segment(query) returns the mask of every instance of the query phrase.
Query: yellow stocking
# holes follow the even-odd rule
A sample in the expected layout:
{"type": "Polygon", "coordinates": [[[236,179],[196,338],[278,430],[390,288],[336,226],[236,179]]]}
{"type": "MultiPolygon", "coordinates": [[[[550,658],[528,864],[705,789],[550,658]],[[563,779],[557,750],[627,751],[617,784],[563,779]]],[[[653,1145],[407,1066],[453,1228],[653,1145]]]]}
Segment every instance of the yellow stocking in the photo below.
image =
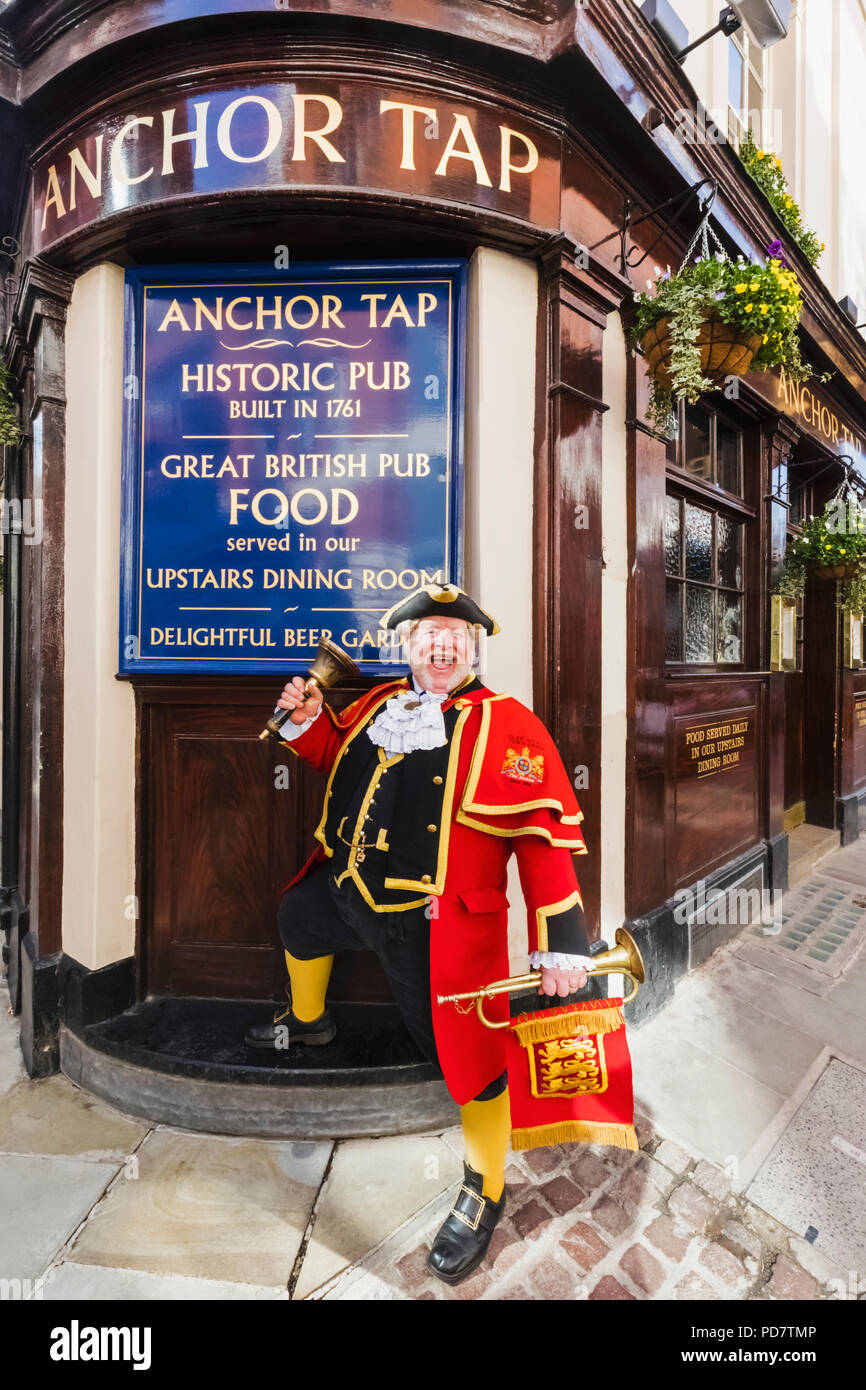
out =
{"type": "Polygon", "coordinates": [[[498,1202],[504,1188],[504,1173],[510,1138],[510,1110],[508,1089],[492,1100],[474,1100],[460,1107],[461,1118],[466,1146],[466,1158],[470,1167],[483,1175],[483,1195],[498,1202]]]}
{"type": "Polygon", "coordinates": [[[332,954],[309,960],[299,960],[285,950],[286,961],[291,985],[292,1010],[296,1019],[302,1022],[313,1022],[321,1016],[325,1008],[326,993],[334,958],[332,954]]]}

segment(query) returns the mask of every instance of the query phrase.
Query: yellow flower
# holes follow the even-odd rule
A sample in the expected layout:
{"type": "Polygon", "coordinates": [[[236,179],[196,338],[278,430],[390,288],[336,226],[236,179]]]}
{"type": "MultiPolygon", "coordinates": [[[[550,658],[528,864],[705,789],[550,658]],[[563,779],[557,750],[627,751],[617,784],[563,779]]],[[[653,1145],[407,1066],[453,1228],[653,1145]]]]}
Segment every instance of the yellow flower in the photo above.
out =
{"type": "Polygon", "coordinates": [[[745,305],[745,312],[749,313],[753,310],[753,305],[754,304],[750,303],[745,305]]]}
{"type": "Polygon", "coordinates": [[[787,208],[792,204],[792,200],[791,196],[786,196],[784,201],[787,208]]]}
{"type": "Polygon", "coordinates": [[[735,292],[738,294],[745,292],[748,286],[744,283],[741,283],[735,286],[735,292]]]}
{"type": "Polygon", "coordinates": [[[846,552],[845,548],[841,548],[840,550],[840,554],[844,555],[846,552]]]}
{"type": "Polygon", "coordinates": [[[764,334],[762,338],[762,342],[765,343],[768,341],[768,335],[764,334]]]}
{"type": "Polygon", "coordinates": [[[830,543],[825,544],[825,546],[826,551],[831,549],[831,547],[830,543]]]}
{"type": "Polygon", "coordinates": [[[751,282],[749,286],[750,289],[753,293],[759,289],[759,282],[751,282]]]}
{"type": "Polygon", "coordinates": [[[766,304],[762,304],[760,307],[760,312],[765,315],[768,311],[769,306],[766,304]]]}
{"type": "Polygon", "coordinates": [[[757,153],[757,159],[761,161],[764,157],[764,151],[762,150],[758,150],[757,153]]]}

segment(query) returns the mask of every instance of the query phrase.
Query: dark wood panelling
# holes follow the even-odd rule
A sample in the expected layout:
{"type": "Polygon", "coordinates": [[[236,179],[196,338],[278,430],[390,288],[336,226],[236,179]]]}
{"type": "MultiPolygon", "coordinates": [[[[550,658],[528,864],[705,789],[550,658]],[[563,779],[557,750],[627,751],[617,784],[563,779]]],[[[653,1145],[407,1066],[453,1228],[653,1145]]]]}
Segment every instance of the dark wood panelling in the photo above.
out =
{"type": "Polygon", "coordinates": [[[836,773],[835,760],[838,702],[839,617],[835,606],[836,586],[834,581],[809,575],[804,600],[804,629],[805,635],[803,661],[804,709],[804,786],[806,806],[806,820],[811,824],[833,828],[835,824],[836,773]]]}
{"type": "Polygon", "coordinates": [[[598,267],[582,276],[574,269],[572,245],[564,238],[555,238],[542,257],[539,346],[540,354],[536,473],[533,673],[536,709],[552,733],[571,776],[581,767],[588,769],[588,784],[578,789],[588,854],[578,867],[590,941],[598,939],[600,916],[601,703],[601,586],[602,564],[601,505],[601,419],[606,407],[602,399],[602,334],[607,315],[619,298],[616,284],[598,267]]]}
{"type": "Polygon", "coordinates": [[[761,838],[761,761],[764,683],[727,681],[678,683],[672,692],[670,734],[673,775],[670,791],[674,854],[671,889],[690,883],[745,851],[761,838]]]}
{"type": "MultiPolygon", "coordinates": [[[[140,721],[139,878],[141,909],[138,949],[141,995],[153,992],[225,997],[268,998],[283,991],[286,979],[285,960],[275,921],[281,891],[315,847],[312,832],[320,816],[324,779],[277,742],[260,743],[257,734],[276,703],[275,682],[245,680],[231,687],[215,682],[198,686],[136,682],[140,721]]],[[[334,975],[331,998],[380,1000],[391,997],[376,960],[361,953],[341,959],[334,975]]],[[[348,702],[352,691],[329,697],[338,705],[348,702]]]]}
{"type": "Polygon", "coordinates": [[[665,644],[665,582],[663,541],[666,451],[664,442],[654,436],[643,423],[649,393],[642,357],[627,357],[627,447],[629,562],[628,649],[628,710],[625,897],[627,918],[635,919],[666,900],[665,775],[667,696],[664,674],[665,644]]]}

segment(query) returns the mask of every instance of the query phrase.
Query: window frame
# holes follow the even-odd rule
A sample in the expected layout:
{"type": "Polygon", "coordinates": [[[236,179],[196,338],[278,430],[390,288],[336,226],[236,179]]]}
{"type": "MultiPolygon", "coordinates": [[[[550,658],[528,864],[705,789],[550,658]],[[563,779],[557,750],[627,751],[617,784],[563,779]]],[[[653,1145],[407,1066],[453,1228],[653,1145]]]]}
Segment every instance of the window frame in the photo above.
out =
{"type": "Polygon", "coordinates": [[[727,89],[726,100],[727,109],[728,141],[737,151],[743,137],[749,128],[748,119],[753,109],[749,100],[750,76],[760,91],[762,117],[767,104],[768,72],[767,52],[752,41],[745,28],[741,28],[729,36],[727,89]],[[731,61],[732,50],[737,50],[742,60],[742,69],[740,81],[740,105],[738,111],[733,108],[730,101],[731,61]],[[745,125],[741,118],[743,112],[747,119],[745,125]]]}
{"type": "MultiPolygon", "coordinates": [[[[668,582],[672,581],[685,590],[687,584],[708,589],[715,594],[736,593],[740,597],[742,621],[740,640],[741,656],[739,661],[710,660],[701,662],[671,659],[665,650],[664,666],[668,674],[700,672],[722,674],[746,669],[746,659],[749,615],[748,610],[750,545],[754,543],[748,523],[756,520],[757,510],[740,495],[732,494],[714,482],[707,482],[686,470],[681,461],[685,444],[685,403],[679,402],[676,436],[669,444],[665,478],[665,504],[669,496],[712,512],[713,549],[712,554],[713,579],[709,581],[687,579],[684,571],[685,511],[681,507],[681,575],[669,575],[665,565],[665,615],[667,611],[668,582]],[[718,515],[742,525],[741,583],[738,588],[718,583],[718,515]]],[[[717,442],[718,438],[717,421],[738,435],[740,486],[745,491],[745,427],[725,413],[701,400],[698,405],[710,418],[710,450],[713,478],[718,476],[717,442]]],[[[683,648],[685,652],[685,595],[683,591],[681,602],[683,648]]],[[[717,608],[714,612],[714,644],[717,637],[717,608]]],[[[667,643],[667,622],[664,636],[667,643]]]]}

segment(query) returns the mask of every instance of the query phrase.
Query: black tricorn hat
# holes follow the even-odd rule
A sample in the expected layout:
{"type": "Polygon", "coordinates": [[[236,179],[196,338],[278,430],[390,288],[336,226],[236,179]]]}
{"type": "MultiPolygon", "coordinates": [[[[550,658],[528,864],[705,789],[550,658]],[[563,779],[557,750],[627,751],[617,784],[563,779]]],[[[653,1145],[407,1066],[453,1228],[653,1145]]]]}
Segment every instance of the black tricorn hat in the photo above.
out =
{"type": "Polygon", "coordinates": [[[489,636],[496,635],[500,630],[498,624],[464,591],[451,583],[439,585],[427,585],[402,599],[386,613],[383,623],[386,628],[394,629],[402,622],[437,616],[452,617],[483,627],[489,636]]]}

